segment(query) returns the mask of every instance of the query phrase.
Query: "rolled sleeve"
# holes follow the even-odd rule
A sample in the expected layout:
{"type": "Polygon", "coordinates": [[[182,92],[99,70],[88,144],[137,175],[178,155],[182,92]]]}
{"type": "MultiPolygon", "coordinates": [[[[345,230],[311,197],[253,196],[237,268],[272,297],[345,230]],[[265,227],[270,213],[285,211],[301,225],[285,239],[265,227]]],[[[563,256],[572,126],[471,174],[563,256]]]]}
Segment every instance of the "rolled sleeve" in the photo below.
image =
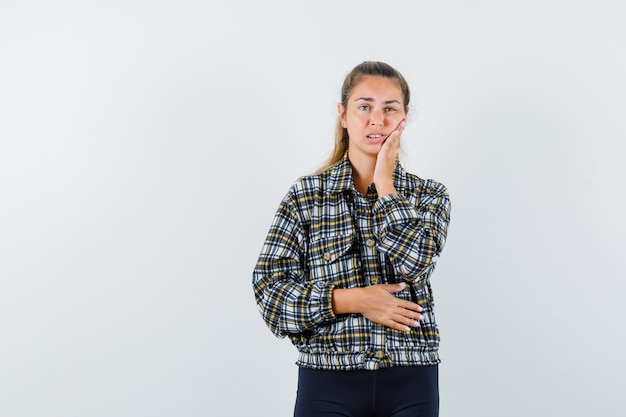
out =
{"type": "Polygon", "coordinates": [[[374,208],[378,225],[379,251],[387,255],[396,271],[407,281],[414,281],[420,278],[426,269],[436,262],[443,248],[446,239],[450,210],[450,202],[446,188],[442,185],[432,182],[426,182],[424,186],[413,195],[405,196],[398,194],[387,195],[376,202],[374,208]]]}

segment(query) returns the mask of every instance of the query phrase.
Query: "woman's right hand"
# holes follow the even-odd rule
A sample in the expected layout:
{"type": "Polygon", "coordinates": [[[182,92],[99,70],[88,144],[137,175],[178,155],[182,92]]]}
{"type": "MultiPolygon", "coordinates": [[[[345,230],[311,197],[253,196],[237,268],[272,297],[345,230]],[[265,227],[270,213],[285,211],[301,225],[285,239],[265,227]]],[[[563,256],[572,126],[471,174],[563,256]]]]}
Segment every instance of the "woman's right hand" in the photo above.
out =
{"type": "Polygon", "coordinates": [[[403,282],[399,284],[382,284],[366,287],[347,289],[333,289],[333,308],[336,314],[359,313],[372,321],[400,331],[408,332],[413,327],[418,327],[423,317],[420,313],[422,309],[418,304],[397,298],[391,294],[404,290],[406,286],[403,282]]]}

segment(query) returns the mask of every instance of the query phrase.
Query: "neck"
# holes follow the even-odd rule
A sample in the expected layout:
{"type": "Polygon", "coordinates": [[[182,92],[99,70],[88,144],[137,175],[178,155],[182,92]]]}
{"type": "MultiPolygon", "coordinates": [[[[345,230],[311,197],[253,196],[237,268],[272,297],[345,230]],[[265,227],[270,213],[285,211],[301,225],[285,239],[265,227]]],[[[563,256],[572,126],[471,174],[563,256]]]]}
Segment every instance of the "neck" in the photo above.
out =
{"type": "Polygon", "coordinates": [[[352,166],[352,173],[355,187],[361,194],[365,195],[369,186],[373,181],[374,172],[376,164],[376,158],[373,158],[365,156],[354,156],[348,153],[348,156],[352,166]]]}

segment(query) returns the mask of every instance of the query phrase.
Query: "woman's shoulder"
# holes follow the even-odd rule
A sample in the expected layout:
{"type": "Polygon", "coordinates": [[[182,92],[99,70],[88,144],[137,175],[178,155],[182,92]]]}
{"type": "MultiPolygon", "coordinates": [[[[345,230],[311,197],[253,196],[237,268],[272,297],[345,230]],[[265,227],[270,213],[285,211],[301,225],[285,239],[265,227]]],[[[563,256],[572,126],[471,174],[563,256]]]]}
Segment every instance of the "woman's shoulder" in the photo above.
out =
{"type": "Polygon", "coordinates": [[[328,186],[330,176],[329,170],[320,173],[308,174],[300,176],[294,181],[289,189],[289,194],[296,195],[304,194],[308,195],[323,192],[328,186]]]}
{"type": "Polygon", "coordinates": [[[423,178],[413,173],[405,172],[404,177],[406,185],[407,190],[417,191],[421,193],[436,194],[448,194],[448,190],[446,186],[442,183],[437,180],[430,178],[423,178]]]}

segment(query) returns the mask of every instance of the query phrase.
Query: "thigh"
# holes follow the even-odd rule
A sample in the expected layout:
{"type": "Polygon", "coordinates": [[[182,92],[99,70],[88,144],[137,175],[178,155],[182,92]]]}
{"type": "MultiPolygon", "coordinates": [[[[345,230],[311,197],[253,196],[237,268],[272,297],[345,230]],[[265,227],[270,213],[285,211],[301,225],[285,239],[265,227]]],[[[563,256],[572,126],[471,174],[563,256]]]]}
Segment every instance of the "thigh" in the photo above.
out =
{"type": "Polygon", "coordinates": [[[371,395],[373,383],[371,372],[365,371],[336,371],[314,370],[300,367],[298,377],[298,387],[295,408],[294,417],[317,417],[321,416],[328,417],[359,417],[368,415],[371,408],[371,395]]]}
{"type": "Polygon", "coordinates": [[[376,416],[385,417],[438,417],[439,410],[438,365],[428,366],[394,367],[382,370],[379,374],[376,385],[376,416]]]}

